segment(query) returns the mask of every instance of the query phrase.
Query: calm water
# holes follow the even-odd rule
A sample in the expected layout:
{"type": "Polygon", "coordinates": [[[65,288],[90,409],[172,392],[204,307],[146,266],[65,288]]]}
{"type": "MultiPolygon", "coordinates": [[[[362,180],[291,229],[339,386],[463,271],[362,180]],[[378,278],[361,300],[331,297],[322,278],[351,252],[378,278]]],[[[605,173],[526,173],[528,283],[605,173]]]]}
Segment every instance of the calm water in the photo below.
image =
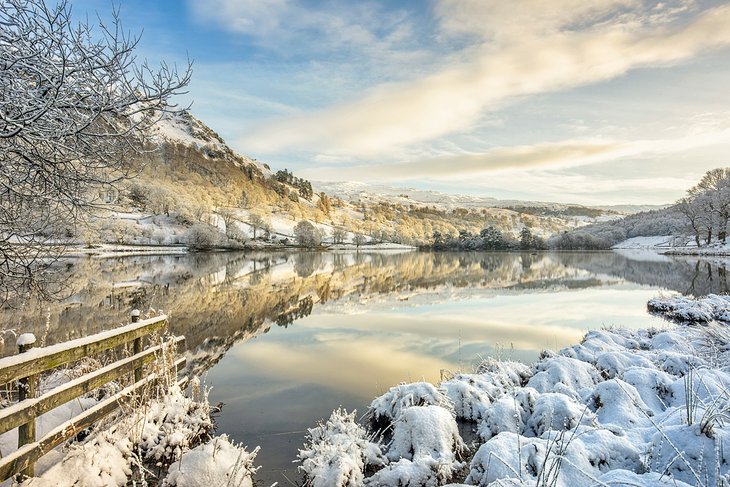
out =
{"type": "Polygon", "coordinates": [[[68,260],[59,271],[76,292],[64,302],[40,307],[32,306],[0,317],[7,354],[14,348],[14,333],[32,331],[48,344],[96,332],[124,322],[133,307],[162,309],[170,314],[173,332],[186,335],[191,371],[203,375],[212,389],[211,402],[226,404],[218,419],[219,430],[250,446],[260,445],[261,485],[298,479],[294,460],[307,431],[339,405],[363,413],[373,397],[402,381],[426,380],[438,383],[441,373],[471,370],[482,358],[493,356],[530,361],[544,348],[558,349],[578,341],[587,330],[606,326],[638,327],[670,325],[646,313],[646,301],[660,293],[675,292],[698,295],[728,291],[726,261],[660,257],[652,254],[586,253],[531,254],[439,253],[405,253],[255,254],[223,253],[68,260]]]}

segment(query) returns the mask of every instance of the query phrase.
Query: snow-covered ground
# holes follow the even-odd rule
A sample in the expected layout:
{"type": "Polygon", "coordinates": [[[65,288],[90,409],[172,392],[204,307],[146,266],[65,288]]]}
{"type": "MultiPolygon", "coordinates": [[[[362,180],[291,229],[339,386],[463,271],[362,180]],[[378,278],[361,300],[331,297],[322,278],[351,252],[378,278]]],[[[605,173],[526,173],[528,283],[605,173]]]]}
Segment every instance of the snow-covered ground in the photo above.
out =
{"type": "Polygon", "coordinates": [[[726,347],[730,334],[717,326],[704,328],[684,327],[669,331],[647,330],[605,330],[589,332],[581,343],[555,353],[546,351],[534,365],[488,360],[473,373],[460,373],[436,386],[424,382],[397,385],[373,401],[360,425],[353,415],[337,410],[327,421],[310,430],[308,441],[300,452],[301,468],[313,485],[341,486],[350,485],[436,485],[527,486],[550,485],[571,487],[617,485],[651,486],[724,485],[730,480],[730,426],[725,422],[730,410],[730,354],[726,347]],[[475,444],[466,445],[459,434],[457,420],[472,425],[478,435],[475,444]]]}
{"type": "Polygon", "coordinates": [[[651,299],[648,303],[648,308],[651,312],[671,320],[686,323],[708,323],[714,320],[725,323],[730,323],[730,296],[711,294],[702,298],[694,298],[682,296],[675,296],[664,298],[657,298],[651,299]]]}
{"type": "Polygon", "coordinates": [[[730,255],[730,240],[726,243],[718,242],[698,247],[693,239],[689,237],[670,236],[658,236],[636,237],[630,238],[611,247],[615,250],[637,250],[652,251],[668,255],[694,255],[723,256],[730,255]]]}
{"type": "Polygon", "coordinates": [[[649,236],[647,237],[636,237],[630,238],[613,246],[614,249],[641,249],[664,250],[679,246],[686,246],[687,242],[683,239],[681,242],[672,236],[649,236]]]}

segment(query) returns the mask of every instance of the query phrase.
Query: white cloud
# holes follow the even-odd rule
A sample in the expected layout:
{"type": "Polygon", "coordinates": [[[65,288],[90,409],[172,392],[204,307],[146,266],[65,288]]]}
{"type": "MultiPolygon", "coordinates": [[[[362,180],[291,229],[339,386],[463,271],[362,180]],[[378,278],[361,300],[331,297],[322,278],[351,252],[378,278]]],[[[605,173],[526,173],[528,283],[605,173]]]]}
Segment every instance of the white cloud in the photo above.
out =
{"type": "Polygon", "coordinates": [[[508,147],[499,147],[478,153],[467,153],[423,159],[400,163],[358,165],[333,169],[329,166],[302,171],[305,177],[321,180],[336,178],[348,180],[381,181],[409,180],[415,177],[446,179],[466,179],[475,175],[509,171],[536,169],[561,169],[630,159],[655,158],[681,153],[699,148],[720,145],[730,145],[730,128],[697,133],[690,127],[686,130],[692,135],[668,139],[617,141],[582,139],[508,147]]]}
{"type": "Polygon", "coordinates": [[[379,157],[399,148],[432,141],[447,135],[469,131],[487,112],[499,109],[515,97],[563,90],[617,77],[637,67],[673,65],[705,51],[730,44],[730,6],[724,5],[693,14],[692,19],[676,19],[676,13],[685,9],[675,6],[673,10],[642,9],[632,0],[583,1],[577,0],[509,2],[453,2],[444,0],[436,10],[444,36],[460,34],[479,35],[479,39],[458,54],[464,61],[456,64],[450,57],[438,72],[408,82],[380,84],[356,100],[313,113],[271,121],[246,134],[237,144],[259,154],[295,149],[336,156],[379,157]]]}

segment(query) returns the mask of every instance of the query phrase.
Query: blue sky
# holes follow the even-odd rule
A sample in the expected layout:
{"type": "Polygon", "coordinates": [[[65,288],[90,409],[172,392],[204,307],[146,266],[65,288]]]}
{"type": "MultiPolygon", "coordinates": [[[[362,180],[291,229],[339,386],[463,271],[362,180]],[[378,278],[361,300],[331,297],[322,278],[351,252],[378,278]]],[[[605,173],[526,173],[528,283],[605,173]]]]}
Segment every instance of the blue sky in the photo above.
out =
{"type": "MultiPolygon", "coordinates": [[[[730,134],[730,3],[697,0],[529,0],[333,1],[253,0],[159,1],[119,0],[124,26],[133,31],[144,29],[139,54],[150,59],[184,62],[187,54],[196,62],[189,97],[193,113],[217,131],[238,151],[313,180],[352,180],[497,197],[593,204],[656,204],[674,201],[707,170],[729,164],[730,134]]],[[[112,4],[99,0],[73,1],[75,15],[108,14],[112,4]]]]}

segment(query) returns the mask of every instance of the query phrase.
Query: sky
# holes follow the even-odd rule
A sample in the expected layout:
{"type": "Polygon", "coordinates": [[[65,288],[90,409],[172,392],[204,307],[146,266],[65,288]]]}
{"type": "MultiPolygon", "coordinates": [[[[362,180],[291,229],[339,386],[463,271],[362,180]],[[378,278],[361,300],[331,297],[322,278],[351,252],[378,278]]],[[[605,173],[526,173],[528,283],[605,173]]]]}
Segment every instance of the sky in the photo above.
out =
{"type": "MultiPolygon", "coordinates": [[[[193,79],[181,104],[192,102],[192,113],[216,130],[236,151],[313,181],[356,181],[491,197],[587,204],[665,204],[676,200],[708,170],[730,164],[730,3],[695,0],[404,0],[360,1],[270,0],[116,0],[126,30],[143,33],[137,54],[153,63],[163,60],[184,65],[188,58],[194,61],[193,79]]],[[[107,18],[113,5],[105,0],[70,0],[76,17],[107,18]]]]}

